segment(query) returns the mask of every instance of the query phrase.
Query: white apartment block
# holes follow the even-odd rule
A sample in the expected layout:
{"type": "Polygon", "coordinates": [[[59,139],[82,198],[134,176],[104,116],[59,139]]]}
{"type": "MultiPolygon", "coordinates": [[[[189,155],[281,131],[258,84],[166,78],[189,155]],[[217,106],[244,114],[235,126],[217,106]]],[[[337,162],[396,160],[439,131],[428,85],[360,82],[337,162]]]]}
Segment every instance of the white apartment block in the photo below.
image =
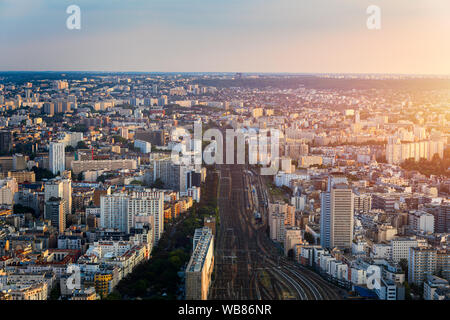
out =
{"type": "Polygon", "coordinates": [[[431,214],[426,212],[420,211],[416,211],[418,212],[413,212],[409,214],[409,223],[412,227],[414,231],[419,232],[430,233],[434,233],[434,215],[431,214]]]}
{"type": "Polygon", "coordinates": [[[100,228],[107,229],[112,229],[127,233],[129,233],[131,226],[132,221],[128,216],[128,199],[127,195],[123,194],[111,194],[113,195],[102,196],[100,199],[100,206],[101,210],[100,215],[100,228]]]}
{"type": "Polygon", "coordinates": [[[148,141],[139,140],[135,140],[134,145],[135,148],[139,149],[142,153],[146,154],[151,153],[151,143],[147,142],[148,141]]]}
{"type": "Polygon", "coordinates": [[[392,255],[392,246],[389,244],[373,244],[371,254],[370,253],[371,258],[376,259],[384,259],[388,260],[391,259],[392,255]]]}
{"type": "Polygon", "coordinates": [[[61,174],[65,169],[65,147],[64,143],[59,143],[51,142],[49,146],[49,168],[51,172],[55,175],[59,173],[61,174]]]}
{"type": "Polygon", "coordinates": [[[406,259],[407,260],[409,256],[409,249],[418,246],[418,242],[416,239],[404,238],[399,238],[397,239],[393,239],[391,242],[391,258],[394,262],[398,262],[402,259],[406,259]]]}

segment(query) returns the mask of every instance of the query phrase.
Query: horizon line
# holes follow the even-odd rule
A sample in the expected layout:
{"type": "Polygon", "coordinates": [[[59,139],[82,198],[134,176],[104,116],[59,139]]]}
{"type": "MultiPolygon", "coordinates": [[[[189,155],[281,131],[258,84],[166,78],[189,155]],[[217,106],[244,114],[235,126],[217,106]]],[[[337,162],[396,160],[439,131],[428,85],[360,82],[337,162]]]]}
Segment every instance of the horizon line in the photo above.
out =
{"type": "Polygon", "coordinates": [[[399,76],[444,77],[450,77],[450,74],[442,73],[443,74],[429,73],[392,73],[370,72],[261,72],[253,71],[249,72],[241,71],[136,71],[92,70],[0,70],[0,73],[12,73],[16,72],[19,73],[23,72],[38,73],[116,73],[131,74],[135,73],[146,74],[237,74],[268,75],[349,75],[347,76],[356,75],[366,75],[389,76],[399,76]]]}

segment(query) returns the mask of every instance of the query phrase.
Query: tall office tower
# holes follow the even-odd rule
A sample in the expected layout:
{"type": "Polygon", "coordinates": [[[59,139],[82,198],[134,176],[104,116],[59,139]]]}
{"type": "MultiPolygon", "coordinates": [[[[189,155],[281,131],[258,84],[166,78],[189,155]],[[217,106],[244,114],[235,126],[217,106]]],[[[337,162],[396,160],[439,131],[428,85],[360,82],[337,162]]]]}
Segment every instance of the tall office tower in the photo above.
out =
{"type": "Polygon", "coordinates": [[[321,246],[325,248],[334,248],[336,247],[342,249],[351,247],[353,236],[354,195],[347,182],[345,177],[337,175],[333,175],[329,177],[328,187],[328,191],[321,194],[321,218],[320,222],[321,226],[321,246]]]}
{"type": "Polygon", "coordinates": [[[64,232],[66,228],[66,217],[65,210],[66,212],[65,205],[66,203],[64,199],[55,197],[51,197],[48,201],[45,202],[45,212],[46,219],[51,220],[52,226],[54,226],[58,231],[60,233],[64,232]]]}
{"type": "Polygon", "coordinates": [[[64,201],[65,199],[66,204],[65,206],[66,214],[71,214],[72,212],[72,181],[69,179],[63,179],[62,181],[63,197],[64,201]]]}
{"type": "Polygon", "coordinates": [[[323,248],[331,248],[331,192],[322,192],[321,195],[321,204],[320,227],[320,243],[323,248]]]}
{"type": "Polygon", "coordinates": [[[152,92],[153,94],[157,94],[158,92],[158,86],[155,84],[153,84],[152,87],[152,92]]]}
{"type": "Polygon", "coordinates": [[[5,131],[7,130],[3,131],[0,131],[0,153],[4,154],[10,152],[12,148],[13,139],[11,131],[5,131]]]}
{"type": "Polygon", "coordinates": [[[131,196],[128,205],[128,216],[133,227],[135,227],[137,223],[147,222],[152,225],[153,233],[153,243],[157,244],[161,237],[164,230],[164,192],[155,190],[147,190],[142,192],[134,192],[131,196]]]}
{"type": "Polygon", "coordinates": [[[122,232],[129,233],[131,226],[131,222],[128,216],[128,205],[129,199],[126,194],[117,193],[111,195],[101,196],[100,203],[100,228],[107,229],[114,229],[122,232]]]}
{"type": "Polygon", "coordinates": [[[62,173],[65,169],[65,148],[63,143],[59,143],[51,142],[49,148],[49,159],[50,171],[54,174],[56,175],[62,173]]]}
{"type": "Polygon", "coordinates": [[[437,268],[437,250],[432,248],[411,247],[409,250],[408,269],[408,282],[413,283],[417,285],[421,285],[425,280],[427,275],[431,275],[435,273],[437,268]]]}

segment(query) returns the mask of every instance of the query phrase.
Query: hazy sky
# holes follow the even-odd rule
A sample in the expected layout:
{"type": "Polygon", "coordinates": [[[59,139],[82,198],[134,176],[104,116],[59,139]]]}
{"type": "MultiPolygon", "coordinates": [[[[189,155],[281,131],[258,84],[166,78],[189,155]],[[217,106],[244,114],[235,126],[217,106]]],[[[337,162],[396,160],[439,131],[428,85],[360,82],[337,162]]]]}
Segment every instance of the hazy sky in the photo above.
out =
{"type": "Polygon", "coordinates": [[[445,0],[0,0],[0,70],[65,70],[119,71],[278,72],[314,72],[450,74],[450,0],[445,0]],[[66,7],[76,3],[81,9],[81,30],[67,30],[66,25],[66,7]],[[373,4],[381,7],[381,30],[367,30],[367,7],[373,4]]]}

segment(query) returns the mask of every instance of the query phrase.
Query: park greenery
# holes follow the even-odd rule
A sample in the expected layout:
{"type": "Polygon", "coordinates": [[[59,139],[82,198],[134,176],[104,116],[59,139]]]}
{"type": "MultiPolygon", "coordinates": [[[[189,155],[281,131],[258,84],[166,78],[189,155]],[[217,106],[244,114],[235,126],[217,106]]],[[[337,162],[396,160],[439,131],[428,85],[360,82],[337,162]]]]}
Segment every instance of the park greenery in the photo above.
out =
{"type": "Polygon", "coordinates": [[[55,176],[51,171],[47,169],[34,166],[32,169],[32,170],[35,174],[36,178],[36,181],[41,181],[44,179],[51,179],[55,177],[55,176]]]}
{"type": "Polygon", "coordinates": [[[182,274],[188,263],[192,252],[192,241],[195,229],[203,226],[204,217],[215,216],[218,223],[217,189],[218,180],[217,175],[210,173],[206,182],[201,188],[202,199],[200,203],[196,203],[189,209],[187,213],[167,224],[164,233],[159,242],[153,249],[149,260],[140,264],[128,275],[119,282],[112,293],[108,295],[105,299],[109,300],[130,299],[159,299],[170,300],[175,299],[182,294],[183,280],[182,274]]]}
{"type": "Polygon", "coordinates": [[[164,189],[164,182],[159,178],[158,178],[149,186],[152,188],[160,189],[164,189]]]}
{"type": "Polygon", "coordinates": [[[450,151],[446,149],[446,153],[444,155],[444,159],[441,159],[437,154],[433,157],[431,161],[427,161],[426,159],[422,158],[417,162],[413,159],[408,159],[400,165],[402,168],[408,171],[417,171],[427,176],[434,175],[442,175],[450,178],[450,151]]]}

